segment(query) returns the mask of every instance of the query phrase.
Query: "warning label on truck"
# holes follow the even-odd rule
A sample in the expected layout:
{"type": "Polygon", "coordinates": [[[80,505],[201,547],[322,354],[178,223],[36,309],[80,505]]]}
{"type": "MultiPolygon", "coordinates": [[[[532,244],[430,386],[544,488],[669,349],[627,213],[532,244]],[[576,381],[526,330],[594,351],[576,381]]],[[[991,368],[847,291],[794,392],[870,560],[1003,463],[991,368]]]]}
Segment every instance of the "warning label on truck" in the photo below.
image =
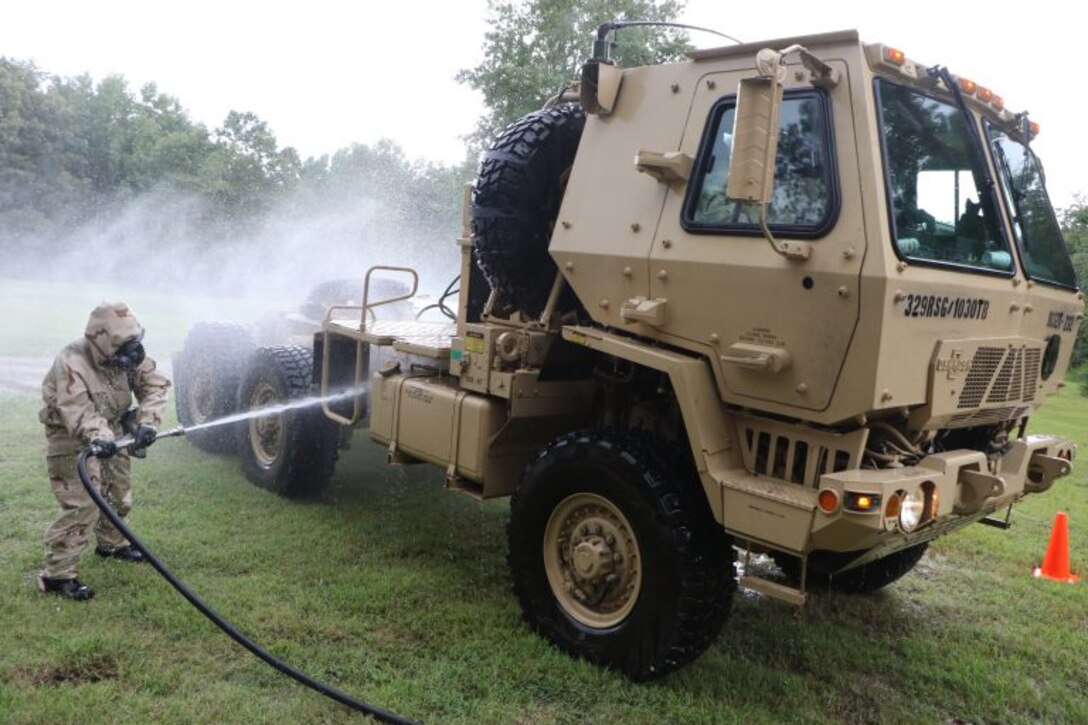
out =
{"type": "Polygon", "coordinates": [[[476,353],[480,354],[484,353],[486,347],[485,342],[484,335],[480,333],[471,331],[466,332],[464,347],[466,352],[476,353]]]}

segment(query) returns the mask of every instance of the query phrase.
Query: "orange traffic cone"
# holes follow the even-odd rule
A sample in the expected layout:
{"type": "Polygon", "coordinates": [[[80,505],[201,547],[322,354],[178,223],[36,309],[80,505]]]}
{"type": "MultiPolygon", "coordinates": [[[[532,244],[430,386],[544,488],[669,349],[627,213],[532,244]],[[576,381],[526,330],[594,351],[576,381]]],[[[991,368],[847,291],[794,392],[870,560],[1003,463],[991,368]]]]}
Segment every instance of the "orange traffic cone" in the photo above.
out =
{"type": "Polygon", "coordinates": [[[1080,577],[1070,572],[1068,525],[1068,518],[1066,512],[1057,512],[1055,519],[1046,554],[1042,566],[1033,568],[1033,576],[1074,584],[1080,577]]]}

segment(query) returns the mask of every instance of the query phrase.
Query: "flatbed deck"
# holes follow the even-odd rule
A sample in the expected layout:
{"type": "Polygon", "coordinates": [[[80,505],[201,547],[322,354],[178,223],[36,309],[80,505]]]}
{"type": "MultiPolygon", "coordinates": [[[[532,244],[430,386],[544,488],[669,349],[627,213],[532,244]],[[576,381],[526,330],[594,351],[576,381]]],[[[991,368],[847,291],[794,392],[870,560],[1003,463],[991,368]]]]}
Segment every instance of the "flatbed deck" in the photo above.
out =
{"type": "Polygon", "coordinates": [[[455,322],[407,321],[393,321],[381,320],[368,322],[364,325],[358,319],[334,319],[325,322],[325,329],[327,333],[352,339],[358,342],[379,346],[388,346],[400,352],[438,359],[449,359],[452,338],[456,333],[457,326],[455,322]]]}

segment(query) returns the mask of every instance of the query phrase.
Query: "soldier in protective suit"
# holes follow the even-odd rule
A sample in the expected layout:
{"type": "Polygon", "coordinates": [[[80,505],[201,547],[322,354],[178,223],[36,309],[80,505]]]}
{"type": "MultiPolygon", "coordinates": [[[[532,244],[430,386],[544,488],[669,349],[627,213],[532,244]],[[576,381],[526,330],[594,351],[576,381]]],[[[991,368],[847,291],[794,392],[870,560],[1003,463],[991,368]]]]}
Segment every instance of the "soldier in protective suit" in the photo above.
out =
{"type": "Polygon", "coordinates": [[[137,454],[154,441],[165,410],[169,381],[146,355],[142,343],[144,329],[125,303],[102,303],[92,311],[83,339],[71,343],[58,354],[42,385],[43,406],[38,417],[45,426],[48,471],[52,489],[60,505],[60,513],[45,535],[46,561],[38,580],[42,591],[78,601],[89,600],[95,592],[75,577],[92,529],[97,541],[96,554],[136,563],[145,559],[100,512],[80,482],[75,464],[79,450],[93,444],[102,458],[87,461],[94,485],[122,519],[131,509],[130,466],[129,450],[118,450],[113,440],[122,435],[122,420],[136,397],[134,444],[131,451],[137,454]]]}

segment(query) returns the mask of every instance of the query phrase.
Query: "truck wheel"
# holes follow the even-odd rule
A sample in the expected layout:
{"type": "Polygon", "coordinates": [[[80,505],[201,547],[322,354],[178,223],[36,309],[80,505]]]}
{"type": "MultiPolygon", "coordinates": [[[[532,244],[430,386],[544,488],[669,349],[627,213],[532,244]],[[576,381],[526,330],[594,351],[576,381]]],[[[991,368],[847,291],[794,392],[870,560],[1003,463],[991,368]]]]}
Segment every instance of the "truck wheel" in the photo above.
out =
{"type": "MultiPolygon", "coordinates": [[[[844,565],[855,555],[826,552],[815,552],[810,555],[807,582],[812,585],[826,587],[849,593],[866,593],[875,591],[896,581],[911,571],[920,560],[928,548],[928,541],[893,553],[882,558],[844,572],[832,574],[838,566],[844,565]]],[[[771,556],[790,582],[800,583],[800,558],[776,553],[771,556]]]]}
{"type": "MultiPolygon", "coordinates": [[[[483,156],[472,199],[472,236],[475,257],[488,282],[497,291],[500,302],[536,317],[542,312],[558,269],[548,252],[549,243],[585,122],[585,113],[578,106],[566,105],[533,112],[507,128],[483,156]]],[[[577,301],[568,287],[560,301],[561,311],[577,308],[577,301]]]]}
{"type": "MultiPolygon", "coordinates": [[[[319,404],[311,404],[254,417],[245,421],[239,435],[245,476],[255,485],[288,497],[316,496],[329,484],[338,454],[339,427],[324,415],[319,404]]],[[[259,349],[250,357],[240,388],[240,408],[247,411],[287,405],[304,401],[311,393],[312,351],[300,346],[274,346],[259,349]]]]}
{"type": "Polygon", "coordinates": [[[508,528],[509,560],[515,591],[527,620],[535,629],[569,653],[618,670],[634,680],[653,680],[695,659],[715,640],[727,615],[733,593],[732,566],[734,554],[727,534],[714,522],[690,462],[648,436],[636,432],[576,432],[552,442],[528,468],[512,500],[508,528]]]}
{"type": "MultiPolygon", "coordinates": [[[[181,352],[173,359],[173,371],[176,394],[176,411],[179,422],[187,429],[228,416],[236,411],[240,378],[246,360],[255,347],[249,330],[244,324],[203,322],[195,325],[187,335],[181,352]]],[[[226,425],[200,430],[187,431],[186,438],[201,450],[213,453],[233,453],[237,443],[237,426],[226,425]]]]}

